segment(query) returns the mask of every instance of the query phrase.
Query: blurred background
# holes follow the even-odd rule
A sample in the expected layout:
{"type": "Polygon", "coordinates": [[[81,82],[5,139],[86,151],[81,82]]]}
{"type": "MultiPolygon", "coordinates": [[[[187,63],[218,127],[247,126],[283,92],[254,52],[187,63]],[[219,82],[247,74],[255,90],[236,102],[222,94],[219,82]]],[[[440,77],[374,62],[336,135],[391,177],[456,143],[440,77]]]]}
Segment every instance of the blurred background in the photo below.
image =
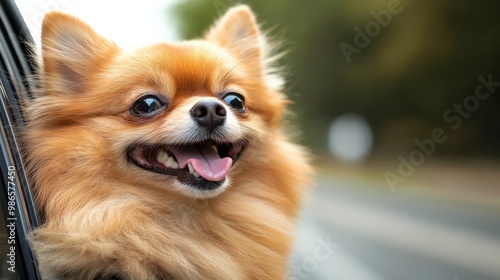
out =
{"type": "Polygon", "coordinates": [[[500,160],[500,31],[500,2],[491,0],[467,1],[357,0],[275,1],[253,0],[162,0],[124,1],[43,0],[37,1],[17,0],[33,36],[38,40],[43,14],[49,10],[61,10],[78,16],[89,23],[100,33],[128,49],[156,41],[174,41],[199,37],[229,7],[239,3],[250,4],[262,26],[288,52],[281,62],[286,66],[287,94],[294,103],[286,123],[301,132],[297,139],[312,151],[317,172],[314,185],[301,216],[293,259],[290,264],[290,279],[345,280],[387,279],[392,280],[475,280],[500,279],[500,160]]]}

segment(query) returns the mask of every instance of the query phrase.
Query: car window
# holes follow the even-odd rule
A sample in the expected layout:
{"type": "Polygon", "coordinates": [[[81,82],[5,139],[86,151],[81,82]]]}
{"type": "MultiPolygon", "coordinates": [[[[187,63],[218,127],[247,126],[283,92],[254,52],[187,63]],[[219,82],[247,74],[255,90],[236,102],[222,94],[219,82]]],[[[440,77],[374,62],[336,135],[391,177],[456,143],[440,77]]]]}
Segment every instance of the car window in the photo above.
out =
{"type": "Polygon", "coordinates": [[[23,162],[19,147],[16,129],[23,126],[22,113],[19,100],[23,98],[29,98],[30,89],[33,85],[27,82],[26,77],[31,77],[33,70],[33,64],[30,60],[30,51],[29,46],[31,39],[28,30],[15,6],[13,1],[0,1],[0,136],[0,205],[2,217],[0,224],[0,279],[25,279],[34,280],[39,279],[35,259],[31,251],[26,237],[38,224],[38,220],[24,171],[23,162]]]}

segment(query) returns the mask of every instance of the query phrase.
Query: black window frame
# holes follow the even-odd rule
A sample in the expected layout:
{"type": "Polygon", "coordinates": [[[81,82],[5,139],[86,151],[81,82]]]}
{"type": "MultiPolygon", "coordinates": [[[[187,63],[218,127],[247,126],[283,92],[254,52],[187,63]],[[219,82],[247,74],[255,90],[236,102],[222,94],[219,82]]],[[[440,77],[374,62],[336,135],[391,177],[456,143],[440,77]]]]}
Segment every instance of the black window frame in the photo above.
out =
{"type": "MultiPolygon", "coordinates": [[[[25,279],[34,280],[41,279],[38,270],[36,260],[27,240],[27,234],[39,226],[39,215],[37,215],[32,195],[25,172],[18,139],[18,133],[24,125],[23,116],[19,100],[30,97],[36,85],[31,81],[35,70],[35,64],[32,60],[31,47],[34,43],[27,27],[16,5],[14,0],[1,0],[0,5],[0,133],[0,202],[1,213],[6,224],[15,223],[15,267],[17,279],[25,279]],[[14,197],[15,207],[9,209],[9,203],[14,197]]],[[[7,228],[7,233],[11,233],[11,228],[7,228]]]]}

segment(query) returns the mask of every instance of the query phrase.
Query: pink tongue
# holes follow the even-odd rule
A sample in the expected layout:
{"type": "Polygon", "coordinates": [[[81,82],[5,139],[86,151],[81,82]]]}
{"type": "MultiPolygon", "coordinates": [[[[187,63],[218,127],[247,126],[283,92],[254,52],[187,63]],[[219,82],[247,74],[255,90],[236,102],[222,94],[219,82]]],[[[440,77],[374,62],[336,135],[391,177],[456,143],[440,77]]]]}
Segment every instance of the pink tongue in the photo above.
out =
{"type": "Polygon", "coordinates": [[[210,146],[212,145],[208,143],[200,146],[189,146],[177,147],[170,149],[177,159],[180,168],[185,168],[189,162],[194,169],[200,176],[209,181],[220,181],[224,179],[232,165],[232,158],[226,157],[221,159],[217,152],[210,146]]]}

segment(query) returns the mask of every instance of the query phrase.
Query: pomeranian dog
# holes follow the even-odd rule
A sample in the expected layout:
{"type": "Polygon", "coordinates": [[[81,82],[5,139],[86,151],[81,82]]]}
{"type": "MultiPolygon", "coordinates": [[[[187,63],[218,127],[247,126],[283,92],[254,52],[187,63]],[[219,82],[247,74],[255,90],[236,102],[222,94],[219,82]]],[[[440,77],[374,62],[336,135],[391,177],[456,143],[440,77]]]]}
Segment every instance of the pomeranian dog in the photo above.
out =
{"type": "Polygon", "coordinates": [[[228,280],[251,279],[284,279],[287,275],[287,260],[291,250],[294,225],[311,171],[305,150],[290,142],[283,130],[283,118],[288,101],[283,93],[283,81],[271,65],[270,49],[249,7],[242,5],[229,9],[201,39],[171,44],[161,43],[126,53],[114,43],[98,35],[87,24],[72,16],[57,12],[48,13],[43,22],[39,80],[41,91],[25,106],[27,125],[24,137],[28,172],[44,224],[34,231],[30,238],[43,279],[207,279],[228,280]]]}

